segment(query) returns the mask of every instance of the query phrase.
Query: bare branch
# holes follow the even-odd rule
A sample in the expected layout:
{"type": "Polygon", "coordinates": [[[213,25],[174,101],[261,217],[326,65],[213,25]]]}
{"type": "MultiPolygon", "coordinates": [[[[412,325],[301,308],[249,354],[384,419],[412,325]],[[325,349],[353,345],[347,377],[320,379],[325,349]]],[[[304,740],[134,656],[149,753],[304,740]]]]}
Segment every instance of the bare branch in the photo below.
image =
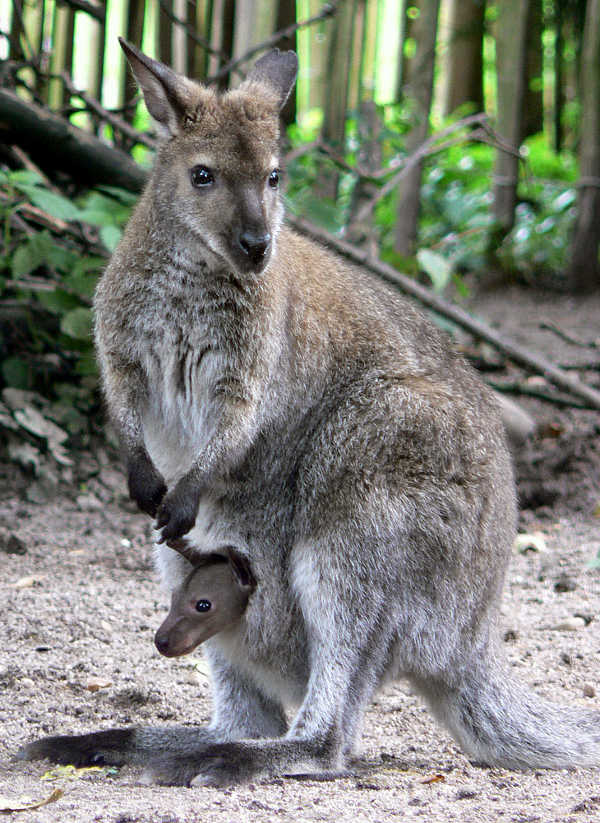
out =
{"type": "Polygon", "coordinates": [[[302,21],[297,22],[286,27],[274,33],[267,39],[248,50],[245,54],[238,58],[233,59],[220,68],[218,72],[209,79],[212,81],[216,81],[226,76],[233,71],[238,71],[239,67],[248,61],[257,54],[262,51],[273,48],[283,40],[287,39],[298,30],[309,26],[333,16],[336,13],[339,0],[331,0],[331,2],[325,3],[321,10],[313,16],[302,21]]]}
{"type": "Polygon", "coordinates": [[[185,21],[176,16],[169,8],[164,0],[159,0],[160,9],[170,21],[184,30],[186,34],[191,40],[209,53],[217,57],[222,61],[227,60],[229,56],[220,50],[215,48],[204,38],[198,35],[192,27],[185,21]]]}
{"type": "Polygon", "coordinates": [[[579,347],[596,349],[600,348],[600,340],[586,341],[567,333],[554,324],[546,321],[539,324],[540,329],[546,330],[552,332],[561,339],[570,344],[579,347]]]}
{"type": "Polygon", "coordinates": [[[70,95],[78,97],[86,104],[87,108],[95,114],[101,119],[130,139],[133,143],[142,144],[151,149],[155,149],[157,145],[157,140],[139,131],[133,127],[123,119],[102,107],[99,101],[84,92],[77,89],[73,84],[71,77],[64,71],[60,76],[70,95]]]}
{"type": "Polygon", "coordinates": [[[66,5],[77,11],[82,11],[88,14],[100,22],[103,22],[105,18],[105,4],[96,5],[88,0],[58,0],[58,4],[66,5]]]}

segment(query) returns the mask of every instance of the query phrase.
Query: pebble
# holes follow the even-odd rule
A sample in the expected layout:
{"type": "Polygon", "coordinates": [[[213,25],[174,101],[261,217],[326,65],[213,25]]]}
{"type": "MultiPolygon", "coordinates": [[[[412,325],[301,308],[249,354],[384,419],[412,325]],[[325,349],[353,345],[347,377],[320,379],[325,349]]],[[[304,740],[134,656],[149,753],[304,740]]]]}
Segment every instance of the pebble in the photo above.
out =
{"type": "Polygon", "coordinates": [[[94,495],[90,493],[77,495],[76,502],[77,506],[80,511],[87,512],[98,511],[104,508],[103,503],[94,495]]]}
{"type": "Polygon", "coordinates": [[[585,697],[592,698],[596,696],[596,691],[594,687],[590,684],[585,684],[583,688],[583,694],[585,697]]]}
{"type": "Polygon", "coordinates": [[[570,617],[559,623],[554,626],[554,630],[559,631],[577,631],[585,627],[586,623],[584,619],[580,617],[570,617]]]}
{"type": "Polygon", "coordinates": [[[514,546],[515,550],[523,554],[529,551],[544,553],[548,551],[544,533],[537,531],[536,532],[525,534],[518,534],[515,539],[514,546]]]}
{"type": "Polygon", "coordinates": [[[0,532],[0,550],[12,555],[23,555],[27,553],[27,548],[23,540],[16,534],[7,530],[1,529],[0,532]]]}
{"type": "Polygon", "coordinates": [[[565,574],[561,574],[557,580],[554,586],[554,590],[558,593],[562,593],[569,592],[576,590],[577,586],[576,582],[572,578],[565,574]]]}

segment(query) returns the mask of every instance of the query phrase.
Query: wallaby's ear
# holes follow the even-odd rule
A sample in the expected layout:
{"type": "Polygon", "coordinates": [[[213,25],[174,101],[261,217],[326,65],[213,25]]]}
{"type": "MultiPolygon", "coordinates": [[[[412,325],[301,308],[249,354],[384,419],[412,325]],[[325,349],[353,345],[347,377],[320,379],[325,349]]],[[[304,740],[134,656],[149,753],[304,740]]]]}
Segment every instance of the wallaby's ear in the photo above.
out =
{"type": "Polygon", "coordinates": [[[255,64],[247,76],[244,83],[259,82],[268,86],[278,94],[280,110],[284,106],[293,88],[296,79],[298,68],[298,58],[294,51],[281,52],[278,48],[262,56],[255,64]]]}
{"type": "Polygon", "coordinates": [[[252,590],[256,587],[256,581],[249,564],[248,559],[233,547],[229,546],[227,552],[230,564],[233,571],[241,588],[252,590]]]}
{"type": "Polygon", "coordinates": [[[149,57],[127,42],[122,38],[118,39],[143,94],[146,105],[150,114],[171,136],[178,133],[187,108],[191,100],[189,81],[162,63],[149,57]]]}

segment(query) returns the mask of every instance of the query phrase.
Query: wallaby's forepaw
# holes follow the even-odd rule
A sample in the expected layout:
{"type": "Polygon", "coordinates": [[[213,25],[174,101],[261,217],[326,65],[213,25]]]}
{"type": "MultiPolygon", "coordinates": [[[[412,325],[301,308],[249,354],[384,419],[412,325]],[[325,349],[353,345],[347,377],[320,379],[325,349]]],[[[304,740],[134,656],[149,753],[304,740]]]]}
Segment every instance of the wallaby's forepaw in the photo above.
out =
{"type": "Polygon", "coordinates": [[[77,767],[106,764],[111,765],[123,765],[127,760],[127,754],[132,748],[135,733],[135,729],[112,729],[104,731],[80,735],[66,735],[45,737],[35,741],[23,747],[17,754],[18,759],[27,760],[47,759],[62,765],[73,765],[77,767]]]}
{"type": "Polygon", "coordinates": [[[129,494],[141,510],[153,517],[156,516],[157,510],[167,491],[167,487],[161,474],[157,471],[148,454],[144,451],[137,452],[128,461],[127,469],[129,494]]]}
{"type": "Polygon", "coordinates": [[[158,543],[179,539],[193,528],[196,519],[200,496],[200,491],[190,479],[186,476],[179,481],[173,490],[166,495],[158,509],[156,528],[162,531],[158,543]]]}

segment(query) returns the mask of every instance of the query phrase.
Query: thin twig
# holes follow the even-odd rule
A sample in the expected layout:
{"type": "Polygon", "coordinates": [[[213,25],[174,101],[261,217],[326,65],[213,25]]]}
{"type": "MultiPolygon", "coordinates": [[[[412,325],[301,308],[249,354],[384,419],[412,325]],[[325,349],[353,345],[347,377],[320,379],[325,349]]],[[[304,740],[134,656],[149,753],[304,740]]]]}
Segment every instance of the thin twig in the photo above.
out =
{"type": "Polygon", "coordinates": [[[240,66],[247,62],[258,53],[274,47],[283,40],[288,38],[297,31],[333,16],[337,11],[339,0],[331,0],[331,2],[325,3],[319,12],[311,17],[289,25],[274,33],[267,39],[246,51],[241,57],[230,60],[215,73],[210,79],[210,81],[216,81],[221,79],[233,71],[237,71],[240,66]]]}
{"type": "Polygon", "coordinates": [[[554,324],[546,321],[539,324],[539,328],[553,333],[561,339],[568,343],[579,347],[596,349],[600,348],[600,343],[598,340],[592,341],[584,341],[566,332],[554,324]]]}
{"type": "Polygon", "coordinates": [[[83,11],[102,23],[105,18],[105,3],[97,6],[87,0],[58,0],[58,3],[66,5],[77,11],[83,11]]]}
{"type": "Polygon", "coordinates": [[[197,34],[191,26],[185,21],[177,17],[168,7],[165,0],[159,0],[160,10],[170,21],[184,30],[186,34],[194,43],[202,48],[209,53],[217,57],[222,61],[227,60],[229,56],[220,50],[215,48],[204,38],[197,34]]]}
{"type": "Polygon", "coordinates": [[[151,149],[156,149],[157,141],[148,135],[137,130],[124,120],[102,107],[98,100],[79,90],[74,86],[70,77],[66,71],[59,75],[70,95],[81,98],[88,108],[101,119],[119,131],[133,142],[138,144],[142,144],[151,149]]]}
{"type": "Polygon", "coordinates": [[[397,187],[400,181],[417,165],[427,156],[447,148],[447,144],[438,149],[436,145],[441,138],[468,125],[482,121],[487,115],[478,114],[458,122],[425,140],[412,154],[405,158],[402,167],[390,177],[373,198],[362,206],[355,216],[356,222],[363,222],[368,219],[378,203],[397,187]]]}

